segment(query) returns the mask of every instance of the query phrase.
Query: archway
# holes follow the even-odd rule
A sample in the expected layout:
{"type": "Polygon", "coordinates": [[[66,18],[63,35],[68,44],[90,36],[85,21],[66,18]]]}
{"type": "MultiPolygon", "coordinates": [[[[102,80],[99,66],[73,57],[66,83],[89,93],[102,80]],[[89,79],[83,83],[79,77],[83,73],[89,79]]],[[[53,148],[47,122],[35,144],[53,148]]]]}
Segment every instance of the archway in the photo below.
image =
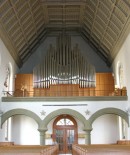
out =
{"type": "Polygon", "coordinates": [[[24,109],[14,109],[9,111],[8,111],[1,116],[1,127],[2,127],[5,134],[3,135],[2,139],[4,140],[6,137],[6,140],[14,140],[15,143],[20,144],[39,144],[39,139],[38,135],[39,135],[37,128],[38,129],[41,122],[41,120],[36,114],[31,111],[24,109]],[[10,129],[7,125],[8,128],[6,128],[5,123],[10,119],[11,121],[11,127],[10,129]],[[31,135],[37,139],[35,142],[31,141],[31,135]],[[30,134],[27,136],[25,136],[29,130],[30,134]],[[28,136],[28,140],[25,139],[25,137],[27,138],[28,136]],[[17,132],[17,138],[15,137],[17,132]]]}
{"type": "Polygon", "coordinates": [[[81,114],[75,110],[69,109],[65,108],[67,109],[59,109],[50,113],[50,114],[46,116],[44,120],[43,120],[41,125],[39,129],[39,130],[41,133],[41,145],[44,145],[45,143],[45,137],[44,139],[45,135],[44,137],[46,131],[48,130],[47,127],[47,126],[51,121],[52,120],[56,118],[61,115],[69,115],[78,120],[83,124],[83,126],[82,130],[86,132],[86,133],[88,136],[87,137],[86,135],[85,140],[86,143],[89,144],[89,141],[88,143],[87,142],[89,138],[88,137],[89,135],[90,138],[90,134],[88,135],[88,134],[88,130],[90,132],[92,129],[90,124],[88,120],[86,120],[86,118],[81,114]],[[44,135],[43,133],[44,131],[44,135]]]}
{"type": "Polygon", "coordinates": [[[58,110],[51,112],[48,116],[47,114],[47,118],[46,116],[45,118],[42,122],[41,126],[39,127],[42,129],[47,128],[47,126],[51,120],[57,117],[58,116],[63,115],[61,114],[69,115],[75,118],[76,118],[84,124],[84,129],[88,129],[86,128],[90,129],[91,127],[89,121],[87,120],[86,119],[83,115],[76,111],[71,109],[58,109],[58,110]]]}
{"type": "Polygon", "coordinates": [[[72,152],[72,144],[76,144],[78,143],[77,140],[78,139],[77,134],[78,136],[77,131],[77,123],[74,118],[69,115],[62,115],[58,116],[55,120],[53,124],[53,135],[52,137],[54,142],[57,142],[59,146],[59,153],[65,153],[63,154],[70,153],[72,152]]]}
{"type": "Polygon", "coordinates": [[[122,117],[128,124],[129,126],[129,121],[128,114],[122,110],[115,108],[106,108],[99,110],[90,117],[89,120],[90,126],[92,126],[92,124],[96,118],[97,118],[105,114],[114,114],[122,117]]]}
{"type": "Polygon", "coordinates": [[[38,124],[39,127],[41,123],[41,121],[40,117],[36,115],[36,114],[31,111],[24,109],[14,109],[9,111],[8,111],[1,116],[1,125],[9,118],[15,115],[25,115],[30,117],[34,119],[38,124]]]}
{"type": "MultiPolygon", "coordinates": [[[[94,114],[93,114],[89,120],[90,120],[90,124],[92,125],[93,129],[92,134],[91,132],[92,143],[95,144],[100,144],[105,143],[103,144],[117,143],[117,140],[122,139],[121,135],[120,137],[120,133],[121,127],[119,121],[119,117],[120,117],[129,125],[128,117],[127,113],[119,109],[115,108],[106,108],[98,111],[94,114]],[[96,139],[93,137],[97,137],[96,139]]],[[[126,129],[125,137],[127,138],[128,131],[126,129]]],[[[128,129],[128,126],[127,127],[128,129]]]]}

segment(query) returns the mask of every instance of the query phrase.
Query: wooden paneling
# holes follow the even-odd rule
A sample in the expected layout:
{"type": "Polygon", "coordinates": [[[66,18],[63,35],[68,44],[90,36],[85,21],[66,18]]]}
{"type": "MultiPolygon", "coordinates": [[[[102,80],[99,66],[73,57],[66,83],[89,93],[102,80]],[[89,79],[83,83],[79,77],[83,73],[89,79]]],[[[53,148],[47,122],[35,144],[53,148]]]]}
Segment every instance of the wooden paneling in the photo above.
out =
{"type": "Polygon", "coordinates": [[[130,140],[119,140],[118,139],[117,144],[124,145],[130,145],[130,140]]]}
{"type": "Polygon", "coordinates": [[[18,74],[16,75],[15,84],[15,90],[18,92],[14,94],[16,95],[14,96],[33,96],[33,75],[31,74],[18,74]]]}
{"type": "Polygon", "coordinates": [[[95,90],[96,94],[94,95],[99,96],[109,96],[114,90],[114,79],[112,75],[112,73],[96,73],[96,90],[95,88],[96,92],[95,90]]]}
{"type": "Polygon", "coordinates": [[[10,146],[14,145],[14,142],[0,142],[0,146],[10,146]]]}
{"type": "MultiPolygon", "coordinates": [[[[50,85],[50,88],[33,88],[33,75],[31,74],[17,74],[15,81],[15,87],[16,93],[15,91],[15,96],[37,96],[35,97],[42,96],[107,96],[111,95],[114,91],[114,79],[111,73],[96,73],[96,87],[81,88],[80,89],[78,84],[64,84],[50,85]],[[21,89],[23,84],[24,88],[24,91],[21,89]]],[[[123,95],[125,95],[126,90],[125,92],[124,90],[123,95]]]]}
{"type": "Polygon", "coordinates": [[[50,88],[50,96],[78,96],[79,94],[79,85],[77,84],[72,84],[74,85],[68,84],[60,84],[58,85],[51,85],[50,88]]]}

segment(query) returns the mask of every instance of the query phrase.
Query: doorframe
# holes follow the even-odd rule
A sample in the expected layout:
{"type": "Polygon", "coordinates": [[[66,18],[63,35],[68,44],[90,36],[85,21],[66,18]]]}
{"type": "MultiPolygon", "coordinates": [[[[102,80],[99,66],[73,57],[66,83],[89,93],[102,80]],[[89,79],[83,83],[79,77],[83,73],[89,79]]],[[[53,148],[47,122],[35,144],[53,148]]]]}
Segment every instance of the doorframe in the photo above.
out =
{"type": "MultiPolygon", "coordinates": [[[[66,132],[67,132],[67,128],[68,130],[72,130],[73,128],[74,132],[74,144],[77,144],[78,142],[78,134],[77,123],[75,119],[71,116],[67,114],[67,115],[64,114],[59,116],[54,120],[53,125],[53,133],[52,140],[55,141],[56,140],[55,129],[57,129],[61,130],[62,129],[66,132]],[[60,125],[59,126],[55,124],[61,119],[63,118],[66,118],[72,121],[74,125],[62,125],[64,126],[60,125]]],[[[66,152],[59,152],[62,153],[68,153],[67,144],[69,143],[66,143],[64,150],[66,152]]],[[[65,139],[67,142],[66,138],[65,139]]],[[[64,134],[66,135],[66,133],[64,134]]]]}

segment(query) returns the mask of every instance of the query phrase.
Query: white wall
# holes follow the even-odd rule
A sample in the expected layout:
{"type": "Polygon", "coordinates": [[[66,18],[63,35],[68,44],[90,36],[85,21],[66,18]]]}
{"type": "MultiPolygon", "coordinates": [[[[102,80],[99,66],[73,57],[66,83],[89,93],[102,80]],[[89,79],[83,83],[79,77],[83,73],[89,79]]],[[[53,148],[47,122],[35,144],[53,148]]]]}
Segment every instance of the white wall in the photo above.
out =
{"type": "MultiPolygon", "coordinates": [[[[122,63],[123,69],[124,76],[123,74],[124,79],[123,84],[124,82],[124,86],[126,86],[127,90],[128,101],[127,102],[126,109],[128,109],[129,107],[129,121],[130,123],[130,97],[129,99],[130,93],[130,34],[129,34],[126,40],[122,46],[114,61],[113,62],[113,69],[115,77],[115,81],[117,81],[118,75],[118,66],[119,62],[121,65],[122,63]]],[[[130,139],[130,126],[128,129],[128,139],[130,139]]]]}
{"type": "MultiPolygon", "coordinates": [[[[6,91],[7,88],[4,85],[5,80],[6,76],[6,69],[8,65],[9,67],[9,64],[12,68],[12,74],[11,72],[12,76],[11,79],[14,84],[14,76],[18,70],[18,68],[16,64],[11,56],[8,51],[1,39],[0,37],[0,110],[5,111],[2,109],[1,100],[1,96],[3,96],[3,91],[6,91]]],[[[4,135],[5,129],[4,124],[1,129],[0,127],[0,141],[5,141],[4,135]]],[[[11,89],[13,90],[13,84],[11,89]]]]}
{"type": "MultiPolygon", "coordinates": [[[[52,119],[48,125],[47,126],[48,130],[47,130],[46,134],[52,134],[53,132],[53,123],[55,119],[52,119]]],[[[47,138],[45,142],[46,145],[52,145],[53,143],[52,138],[47,138]]]]}
{"type": "Polygon", "coordinates": [[[84,127],[84,124],[77,119],[76,120],[78,128],[78,134],[84,135],[83,136],[84,138],[79,137],[78,140],[78,144],[85,144],[85,131],[83,131],[84,127]]]}
{"type": "Polygon", "coordinates": [[[36,129],[38,129],[38,125],[37,124],[33,119],[23,115],[17,115],[12,117],[12,137],[11,142],[12,140],[15,144],[28,145],[40,145],[40,136],[39,136],[40,134],[38,130],[36,129]]]}
{"type": "Polygon", "coordinates": [[[7,49],[1,39],[0,40],[0,99],[1,101],[1,96],[4,94],[1,92],[7,89],[4,85],[5,80],[6,76],[6,69],[8,65],[9,67],[9,63],[12,67],[12,74],[15,75],[11,77],[13,78],[12,80],[13,82],[16,72],[18,72],[18,68],[12,57],[9,53],[7,49]]]}
{"type": "Polygon", "coordinates": [[[93,129],[91,133],[91,143],[94,144],[108,144],[117,143],[117,140],[119,140],[119,131],[118,116],[114,115],[107,114],[102,116],[101,116],[95,120],[92,126],[93,129]]]}
{"type": "MultiPolygon", "coordinates": [[[[124,79],[123,83],[125,84],[123,85],[127,87],[127,93],[129,97],[130,93],[130,79],[129,81],[130,77],[130,49],[129,51],[130,47],[130,34],[129,34],[121,49],[120,50],[115,59],[113,62],[113,69],[115,77],[115,81],[117,81],[118,75],[117,76],[118,72],[117,70],[118,68],[118,63],[121,63],[123,66],[123,70],[124,76],[123,74],[124,79]]],[[[128,102],[130,107],[129,99],[128,97],[128,102]]]]}
{"type": "Polygon", "coordinates": [[[125,111],[125,110],[127,106],[127,101],[122,101],[122,100],[120,101],[66,101],[68,102],[64,101],[53,102],[49,101],[33,102],[32,101],[28,102],[21,102],[23,101],[17,102],[2,102],[2,109],[6,112],[10,110],[17,109],[26,109],[31,111],[35,113],[42,119],[43,119],[52,112],[57,110],[59,109],[63,109],[65,108],[74,110],[78,112],[82,115],[87,119],[89,119],[91,115],[92,115],[99,110],[103,109],[104,108],[117,108],[125,111]],[[84,104],[84,106],[61,106],[67,104],[84,104]],[[90,111],[90,115],[86,115],[85,111],[88,109],[90,111]],[[43,116],[41,115],[41,111],[43,110],[47,113],[43,116]],[[47,107],[49,106],[44,106],[44,104],[47,105],[54,105],[56,104],[57,106],[51,106],[51,108],[47,107]],[[87,103],[87,107],[86,105],[87,103]],[[60,106],[58,106],[59,104],[60,106]]]}

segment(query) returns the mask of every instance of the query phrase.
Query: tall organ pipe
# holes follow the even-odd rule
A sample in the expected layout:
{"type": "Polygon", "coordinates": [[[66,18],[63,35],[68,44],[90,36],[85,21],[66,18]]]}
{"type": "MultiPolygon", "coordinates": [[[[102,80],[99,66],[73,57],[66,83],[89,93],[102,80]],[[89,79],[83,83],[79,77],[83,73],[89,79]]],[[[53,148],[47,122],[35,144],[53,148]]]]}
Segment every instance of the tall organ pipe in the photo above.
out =
{"type": "Polygon", "coordinates": [[[79,49],[78,45],[77,43],[73,49],[72,50],[71,43],[71,37],[63,33],[57,38],[56,43],[56,48],[54,48],[51,44],[50,46],[46,56],[44,58],[42,62],[38,65],[34,67],[33,72],[33,76],[34,88],[49,88],[50,86],[50,84],[79,84],[79,87],[83,88],[86,87],[95,87],[95,67],[88,62],[87,58],[82,55],[79,49]]]}

